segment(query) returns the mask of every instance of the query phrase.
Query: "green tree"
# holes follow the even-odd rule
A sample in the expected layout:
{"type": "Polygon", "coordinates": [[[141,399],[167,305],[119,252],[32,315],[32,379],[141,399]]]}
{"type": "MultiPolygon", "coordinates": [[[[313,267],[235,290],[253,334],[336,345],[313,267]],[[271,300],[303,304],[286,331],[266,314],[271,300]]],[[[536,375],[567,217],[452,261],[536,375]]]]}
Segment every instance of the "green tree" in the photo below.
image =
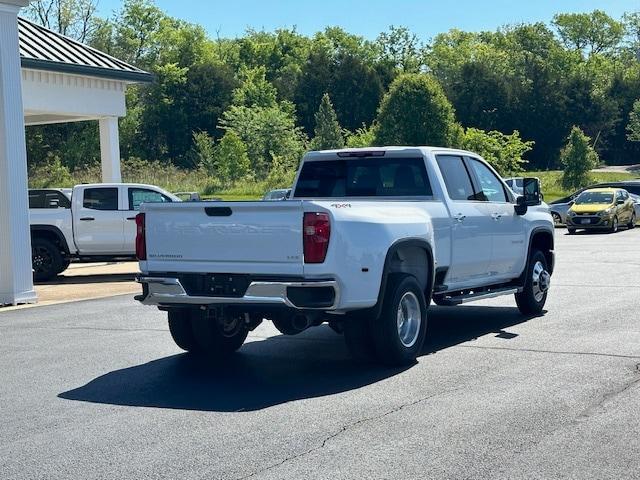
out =
{"type": "Polygon", "coordinates": [[[256,106],[261,107],[274,107],[277,103],[277,90],[273,85],[266,80],[266,71],[265,67],[257,67],[253,69],[244,69],[239,73],[242,80],[242,85],[233,92],[233,103],[236,105],[250,107],[256,106]]]}
{"type": "Polygon", "coordinates": [[[389,91],[385,96],[382,102],[377,119],[376,143],[380,145],[423,145],[446,146],[451,144],[455,121],[454,110],[435,78],[424,74],[405,74],[400,76],[392,83],[389,91]]]}
{"type": "Polygon", "coordinates": [[[331,81],[329,90],[324,90],[331,93],[338,120],[343,127],[352,131],[363,124],[370,124],[375,118],[377,109],[384,94],[381,78],[376,70],[359,57],[347,54],[339,54],[334,60],[331,81]]]}
{"type": "Polygon", "coordinates": [[[215,148],[214,139],[206,132],[193,132],[193,144],[189,154],[192,164],[201,168],[209,175],[213,177],[216,173],[215,154],[215,148]]]}
{"type": "Polygon", "coordinates": [[[415,73],[419,72],[423,65],[423,51],[424,47],[419,40],[418,36],[405,27],[392,25],[388,32],[384,32],[379,35],[376,41],[377,45],[380,49],[380,53],[382,60],[390,63],[404,73],[415,73]]]}
{"type": "Polygon", "coordinates": [[[311,142],[311,148],[314,150],[320,150],[344,148],[344,139],[341,128],[337,120],[336,114],[329,96],[326,92],[322,98],[318,111],[315,116],[316,124],[314,132],[315,136],[311,142]]]}
{"type": "Polygon", "coordinates": [[[560,161],[564,169],[561,181],[564,189],[577,189],[588,185],[591,181],[589,172],[598,165],[599,159],[597,154],[590,144],[591,139],[583,133],[580,128],[574,126],[567,140],[566,146],[562,150],[560,156],[560,161]]]}
{"type": "Polygon", "coordinates": [[[214,153],[214,159],[215,171],[220,180],[224,183],[233,183],[246,176],[250,170],[250,163],[246,146],[237,134],[231,131],[227,131],[216,147],[214,153]]]}
{"type": "Polygon", "coordinates": [[[629,114],[629,120],[627,126],[627,140],[634,142],[640,142],[640,100],[636,100],[633,104],[632,110],[629,114]]]}
{"type": "Polygon", "coordinates": [[[488,132],[473,128],[468,128],[464,133],[462,139],[462,148],[479,154],[495,168],[501,175],[506,176],[516,174],[522,171],[526,162],[524,159],[524,155],[531,150],[534,142],[522,140],[518,131],[514,131],[510,136],[497,131],[492,131],[488,132]]]}
{"type": "Polygon", "coordinates": [[[281,158],[281,164],[292,165],[297,165],[306,147],[306,137],[295,123],[293,110],[276,106],[266,108],[257,106],[252,107],[232,105],[223,115],[220,126],[225,130],[235,133],[246,145],[252,171],[256,174],[259,180],[265,179],[273,164],[276,157],[281,158]]]}
{"type": "Polygon", "coordinates": [[[553,17],[553,24],[556,28],[560,37],[567,46],[583,51],[588,48],[589,54],[608,53],[619,44],[624,34],[624,27],[622,23],[614,19],[601,10],[595,10],[590,13],[575,13],[559,14],[553,17]]]}
{"type": "Polygon", "coordinates": [[[376,125],[374,124],[367,128],[365,124],[352,133],[347,132],[348,134],[346,141],[347,146],[351,148],[361,148],[373,146],[375,145],[376,137],[376,125]]]}

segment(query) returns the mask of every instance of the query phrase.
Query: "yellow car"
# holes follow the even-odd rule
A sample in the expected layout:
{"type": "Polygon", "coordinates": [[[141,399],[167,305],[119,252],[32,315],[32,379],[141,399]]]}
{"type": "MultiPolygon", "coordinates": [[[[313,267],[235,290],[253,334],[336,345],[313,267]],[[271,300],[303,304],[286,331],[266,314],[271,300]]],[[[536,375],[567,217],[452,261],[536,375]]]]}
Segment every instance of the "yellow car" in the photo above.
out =
{"type": "Polygon", "coordinates": [[[579,229],[605,229],[613,233],[617,232],[620,225],[625,225],[629,228],[634,228],[636,223],[636,215],[633,201],[626,190],[615,188],[594,188],[583,191],[574,201],[567,214],[567,226],[569,234],[573,234],[579,229]]]}

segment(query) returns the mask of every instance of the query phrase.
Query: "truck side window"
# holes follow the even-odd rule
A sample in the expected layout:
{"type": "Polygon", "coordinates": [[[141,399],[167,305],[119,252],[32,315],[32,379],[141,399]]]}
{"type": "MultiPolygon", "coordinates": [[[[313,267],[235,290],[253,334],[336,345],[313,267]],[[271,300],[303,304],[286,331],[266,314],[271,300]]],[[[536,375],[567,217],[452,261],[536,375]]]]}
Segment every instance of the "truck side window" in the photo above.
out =
{"type": "Polygon", "coordinates": [[[100,188],[88,188],[84,190],[83,204],[83,208],[96,210],[111,211],[118,211],[118,188],[100,188]]]}
{"type": "Polygon", "coordinates": [[[478,196],[477,200],[484,201],[506,203],[508,200],[502,183],[498,178],[486,165],[475,159],[471,158],[470,163],[478,181],[481,192],[478,196]]]}
{"type": "Polygon", "coordinates": [[[139,188],[128,188],[129,210],[139,211],[141,203],[170,203],[171,201],[168,197],[158,192],[151,190],[139,188]]]}
{"type": "Polygon", "coordinates": [[[464,164],[462,157],[451,155],[438,155],[436,159],[443,176],[444,180],[449,196],[453,200],[474,200],[475,196],[471,180],[468,172],[464,164]]]}

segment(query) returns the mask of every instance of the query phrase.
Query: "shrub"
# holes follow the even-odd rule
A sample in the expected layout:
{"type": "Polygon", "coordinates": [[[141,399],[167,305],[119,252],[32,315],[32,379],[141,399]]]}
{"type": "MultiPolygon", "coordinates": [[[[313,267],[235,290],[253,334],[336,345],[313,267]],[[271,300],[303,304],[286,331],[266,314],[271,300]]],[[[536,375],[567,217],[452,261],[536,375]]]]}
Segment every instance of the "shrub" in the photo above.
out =
{"type": "Polygon", "coordinates": [[[522,171],[523,167],[526,162],[523,157],[526,153],[532,149],[534,142],[522,140],[517,130],[509,135],[496,131],[487,132],[479,129],[472,128],[467,128],[461,138],[462,148],[479,154],[487,161],[503,176],[515,174],[522,171]]]}
{"type": "Polygon", "coordinates": [[[567,144],[562,150],[560,154],[560,161],[564,168],[561,182],[564,189],[577,189],[589,185],[591,182],[589,172],[597,166],[599,160],[597,154],[590,144],[590,138],[579,128],[574,125],[567,140],[567,144]]]}
{"type": "Polygon", "coordinates": [[[404,74],[395,79],[391,85],[389,91],[382,100],[377,119],[376,141],[377,145],[410,145],[417,146],[421,145],[448,146],[452,144],[455,125],[455,119],[454,110],[440,85],[434,77],[424,74],[404,74]]]}
{"type": "Polygon", "coordinates": [[[74,186],[74,180],[68,168],[63,164],[58,156],[53,156],[48,159],[46,163],[34,167],[29,173],[29,186],[32,188],[57,188],[70,187],[74,186]]]}

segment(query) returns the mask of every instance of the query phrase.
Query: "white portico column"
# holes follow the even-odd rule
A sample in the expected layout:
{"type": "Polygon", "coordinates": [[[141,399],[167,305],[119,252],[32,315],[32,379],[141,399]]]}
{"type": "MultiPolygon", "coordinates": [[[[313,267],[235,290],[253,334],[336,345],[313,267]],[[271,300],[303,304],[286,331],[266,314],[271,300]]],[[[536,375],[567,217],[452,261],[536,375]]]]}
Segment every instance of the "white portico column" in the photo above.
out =
{"type": "Polygon", "coordinates": [[[18,42],[17,15],[20,8],[28,4],[29,0],[0,0],[0,304],[14,304],[34,302],[37,298],[33,289],[27,182],[27,167],[24,120],[21,85],[21,69],[18,42]]]}
{"type": "Polygon", "coordinates": [[[107,117],[99,120],[100,140],[102,175],[103,182],[108,183],[120,183],[122,180],[121,176],[119,135],[118,122],[118,117],[107,117]]]}

